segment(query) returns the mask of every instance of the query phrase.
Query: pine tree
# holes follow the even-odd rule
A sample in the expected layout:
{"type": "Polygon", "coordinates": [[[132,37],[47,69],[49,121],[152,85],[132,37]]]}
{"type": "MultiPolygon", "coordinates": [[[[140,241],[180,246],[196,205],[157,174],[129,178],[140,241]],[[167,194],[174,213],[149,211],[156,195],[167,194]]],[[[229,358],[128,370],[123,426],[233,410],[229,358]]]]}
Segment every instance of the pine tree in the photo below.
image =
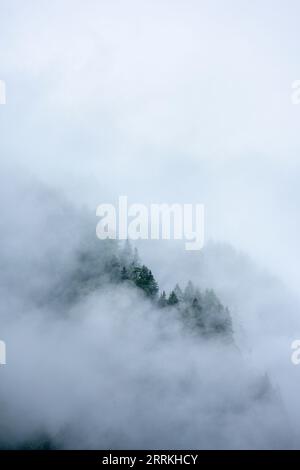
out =
{"type": "Polygon", "coordinates": [[[168,300],[168,305],[173,306],[177,304],[179,303],[177,302],[179,302],[177,297],[174,291],[174,289],[170,294],[168,300]]]}
{"type": "Polygon", "coordinates": [[[177,298],[179,302],[182,302],[184,297],[183,293],[179,285],[177,283],[174,289],[174,293],[175,293],[177,298]]]}
{"type": "Polygon", "coordinates": [[[165,291],[163,291],[158,301],[158,304],[160,308],[163,308],[167,306],[168,302],[167,300],[165,291]]]}
{"type": "Polygon", "coordinates": [[[189,281],[185,289],[184,294],[184,300],[187,302],[192,302],[194,297],[195,297],[195,289],[193,283],[190,281],[189,281]]]}
{"type": "Polygon", "coordinates": [[[205,324],[203,312],[203,308],[200,303],[197,297],[196,296],[193,300],[191,310],[191,317],[195,327],[205,328],[205,324]]]}
{"type": "Polygon", "coordinates": [[[205,311],[206,317],[205,324],[206,322],[206,329],[209,334],[213,334],[218,333],[224,334],[228,337],[231,337],[233,332],[232,327],[232,322],[229,310],[222,305],[215,293],[212,289],[205,291],[203,299],[203,306],[205,311]]]}
{"type": "Polygon", "coordinates": [[[151,271],[144,264],[141,268],[139,267],[135,267],[133,271],[132,279],[136,285],[140,288],[145,292],[147,296],[154,298],[157,294],[159,289],[158,290],[158,285],[151,271]]]}

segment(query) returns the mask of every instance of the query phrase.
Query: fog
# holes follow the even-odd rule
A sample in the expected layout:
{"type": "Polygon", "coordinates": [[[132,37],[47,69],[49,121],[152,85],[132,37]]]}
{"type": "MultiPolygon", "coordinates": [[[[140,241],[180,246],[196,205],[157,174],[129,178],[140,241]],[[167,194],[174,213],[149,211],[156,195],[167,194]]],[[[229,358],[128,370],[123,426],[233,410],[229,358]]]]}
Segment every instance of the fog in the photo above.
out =
{"type": "MultiPolygon", "coordinates": [[[[3,233],[1,247],[1,333],[6,340],[8,351],[7,365],[1,369],[1,424],[0,441],[3,448],[42,447],[48,442],[59,448],[265,448],[294,447],[295,434],[278,386],[271,383],[268,371],[261,362],[261,350],[251,357],[246,347],[243,352],[238,345],[238,326],[235,319],[236,340],[234,344],[185,334],[175,315],[161,312],[137,290],[129,287],[104,284],[99,290],[92,290],[74,303],[53,302],[58,286],[76,267],[76,250],[86,242],[87,232],[80,227],[84,224],[93,232],[94,226],[87,215],[74,209],[59,195],[34,183],[23,185],[24,177],[19,186],[6,188],[5,199],[15,203],[21,199],[23,212],[31,223],[25,225],[23,216],[16,218],[4,205],[1,209],[4,226],[11,229],[3,233]]],[[[266,340],[264,354],[276,339],[275,335],[266,340]]],[[[246,293],[242,296],[244,306],[250,301],[246,293]]],[[[262,346],[258,338],[255,346],[262,346]]],[[[263,323],[255,319],[256,326],[263,323]]]]}
{"type": "Polygon", "coordinates": [[[0,368],[0,446],[10,448],[50,445],[63,448],[296,448],[299,441],[300,406],[297,399],[299,369],[291,363],[291,341],[300,337],[298,260],[299,140],[300,107],[291,104],[291,83],[299,77],[299,61],[295,48],[298,38],[299,2],[259,1],[164,1],[36,1],[0,0],[0,79],[6,82],[6,105],[0,106],[1,210],[0,338],[7,345],[7,364],[0,368]],[[229,307],[233,321],[234,345],[186,335],[178,319],[163,313],[135,288],[104,284],[67,305],[61,297],[77,265],[78,253],[85,244],[94,243],[104,259],[105,250],[96,238],[96,207],[101,203],[117,203],[119,195],[127,195],[130,203],[204,203],[206,247],[198,253],[186,253],[183,242],[163,241],[136,242],[142,260],[152,269],[161,289],[171,290],[178,281],[183,286],[191,279],[200,289],[214,288],[222,303],[229,307]]]}

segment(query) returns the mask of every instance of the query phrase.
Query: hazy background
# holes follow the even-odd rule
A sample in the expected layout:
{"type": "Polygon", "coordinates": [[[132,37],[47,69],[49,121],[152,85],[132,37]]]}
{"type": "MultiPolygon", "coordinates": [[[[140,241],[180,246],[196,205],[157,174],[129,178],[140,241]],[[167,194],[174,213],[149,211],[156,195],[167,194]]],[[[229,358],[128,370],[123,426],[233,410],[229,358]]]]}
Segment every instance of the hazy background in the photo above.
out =
{"type": "Polygon", "coordinates": [[[26,1],[0,1],[0,72],[7,85],[7,105],[0,108],[1,156],[19,172],[27,171],[63,189],[70,198],[80,204],[86,203],[93,209],[102,202],[116,199],[119,194],[126,194],[134,202],[202,202],[206,204],[206,236],[228,241],[254,255],[259,261],[279,274],[296,290],[298,285],[298,199],[300,106],[291,105],[291,83],[299,77],[299,58],[297,54],[299,2],[263,1],[114,1],[26,1]]]}
{"type": "MultiPolygon", "coordinates": [[[[86,207],[94,213],[98,204],[105,202],[117,202],[119,195],[127,195],[130,203],[204,203],[206,210],[205,230],[208,247],[200,254],[184,253],[184,244],[143,242],[139,244],[142,257],[153,270],[161,285],[169,288],[176,282],[191,278],[202,287],[214,287],[233,312],[237,342],[257,368],[268,371],[278,388],[297,433],[300,414],[297,395],[300,370],[290,364],[290,342],[300,336],[298,284],[299,280],[299,220],[298,213],[300,166],[300,107],[291,103],[292,82],[300,77],[298,45],[300,5],[298,1],[255,0],[199,1],[136,1],[0,0],[0,78],[6,82],[7,104],[0,107],[0,153],[2,174],[1,227],[7,266],[15,266],[16,259],[23,259],[25,249],[28,259],[37,252],[55,255],[60,246],[60,257],[77,242],[77,225],[66,235],[60,232],[60,225],[55,219],[52,225],[47,223],[48,205],[41,195],[24,201],[24,191],[10,189],[26,186],[26,193],[39,185],[53,188],[77,207],[86,207]],[[46,249],[38,242],[47,235],[46,249]],[[22,251],[17,243],[18,237],[22,238],[22,251]]],[[[6,313],[18,299],[9,296],[4,289],[6,313]]],[[[21,280],[13,282],[20,293],[25,281],[21,280]]],[[[7,328],[7,335],[13,342],[14,330],[7,328]]],[[[35,350],[40,350],[36,339],[35,350]]]]}

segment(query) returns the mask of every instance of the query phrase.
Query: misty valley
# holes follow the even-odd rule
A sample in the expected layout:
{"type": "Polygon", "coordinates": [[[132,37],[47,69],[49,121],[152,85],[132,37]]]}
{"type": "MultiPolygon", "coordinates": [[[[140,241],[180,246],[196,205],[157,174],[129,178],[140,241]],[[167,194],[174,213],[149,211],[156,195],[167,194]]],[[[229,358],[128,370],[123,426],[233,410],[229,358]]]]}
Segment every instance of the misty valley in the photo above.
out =
{"type": "Polygon", "coordinates": [[[96,465],[190,464],[204,467],[253,461],[288,465],[297,453],[276,451],[300,450],[300,277],[299,262],[300,138],[300,58],[295,49],[299,35],[300,0],[125,0],[0,0],[0,470],[12,464],[43,467],[44,463],[96,465]],[[214,452],[221,450],[277,450],[273,452],[214,452]]]}
{"type": "MultiPolygon", "coordinates": [[[[293,445],[294,436],[280,391],[264,368],[255,366],[243,350],[245,338],[234,299],[246,308],[246,290],[254,268],[230,248],[208,245],[198,257],[193,253],[187,258],[183,249],[176,257],[167,254],[174,278],[174,286],[168,289],[165,282],[158,282],[151,268],[131,241],[99,240],[95,235],[95,217],[86,210],[79,210],[65,200],[63,195],[40,185],[33,189],[23,185],[19,188],[3,185],[8,197],[18,199],[22,193],[23,212],[16,220],[10,212],[2,212],[6,227],[14,227],[3,234],[1,249],[2,280],[1,285],[1,333],[7,345],[9,364],[1,368],[0,401],[0,444],[2,449],[139,448],[212,448],[247,447],[251,443],[262,448],[293,445]],[[35,222],[22,231],[28,213],[35,222]],[[224,287],[224,272],[231,273],[231,282],[224,287]],[[184,272],[193,274],[193,280],[182,281],[184,272]],[[245,285],[241,284],[241,272],[245,273],[245,285]],[[237,268],[236,278],[232,267],[233,261],[237,268]],[[228,300],[234,311],[226,306],[228,300]]],[[[156,262],[156,274],[161,274],[156,262]]],[[[260,284],[270,281],[261,279],[260,284]]]]}

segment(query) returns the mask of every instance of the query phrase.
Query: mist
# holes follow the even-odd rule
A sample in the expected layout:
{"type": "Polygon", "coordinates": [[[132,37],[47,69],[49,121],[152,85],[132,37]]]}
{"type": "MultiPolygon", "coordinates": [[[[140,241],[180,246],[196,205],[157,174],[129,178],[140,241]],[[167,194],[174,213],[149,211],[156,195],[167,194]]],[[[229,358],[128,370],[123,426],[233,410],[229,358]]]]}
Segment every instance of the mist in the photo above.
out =
{"type": "Polygon", "coordinates": [[[291,342],[300,337],[298,213],[299,187],[299,107],[291,105],[291,85],[300,72],[295,46],[299,37],[299,2],[260,1],[244,2],[229,0],[224,5],[219,1],[86,1],[40,1],[0,0],[0,79],[6,81],[6,104],[0,107],[1,209],[0,338],[7,346],[7,364],[0,368],[0,448],[210,448],[298,448],[299,436],[298,369],[291,361],[291,342]],[[129,204],[200,203],[205,205],[205,249],[189,254],[181,241],[136,241],[141,260],[152,270],[161,290],[171,291],[178,282],[182,288],[191,280],[202,291],[212,288],[231,314],[234,341],[227,343],[218,338],[204,338],[186,332],[179,318],[170,311],[162,311],[129,282],[116,286],[106,277],[105,264],[120,244],[105,245],[96,238],[96,207],[102,203],[116,203],[120,195],[127,195],[129,204]],[[81,289],[76,275],[83,270],[81,252],[90,249],[97,256],[89,260],[92,282],[81,289]]]}

